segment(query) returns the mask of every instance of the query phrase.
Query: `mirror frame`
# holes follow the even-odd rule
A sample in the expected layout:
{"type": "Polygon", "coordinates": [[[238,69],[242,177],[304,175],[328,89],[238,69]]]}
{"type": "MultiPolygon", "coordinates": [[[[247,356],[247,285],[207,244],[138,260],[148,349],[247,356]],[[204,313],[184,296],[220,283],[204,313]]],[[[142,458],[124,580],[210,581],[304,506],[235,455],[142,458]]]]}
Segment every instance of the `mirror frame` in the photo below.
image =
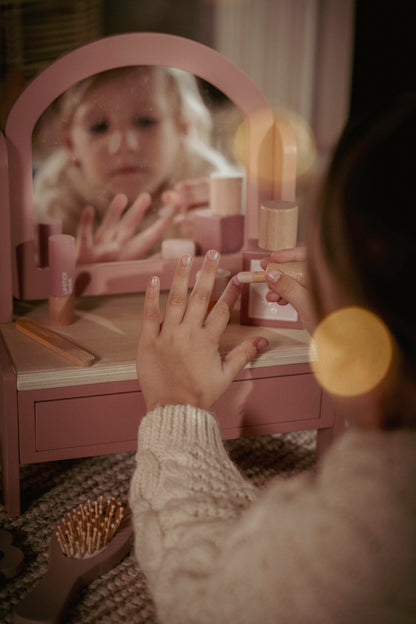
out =
{"type": "MultiPolygon", "coordinates": [[[[238,67],[218,52],[200,43],[173,35],[154,33],[130,33],[106,37],[85,45],[63,56],[40,73],[23,91],[10,111],[5,128],[9,167],[10,211],[12,254],[13,296],[22,299],[43,299],[48,297],[48,268],[37,266],[35,259],[33,208],[32,149],[32,133],[37,120],[47,107],[63,92],[75,83],[94,74],[110,69],[131,65],[156,65],[176,67],[192,73],[209,82],[224,93],[239,109],[245,118],[247,134],[246,151],[246,203],[244,240],[255,239],[258,234],[258,207],[263,199],[288,198],[294,194],[294,181],[289,179],[285,197],[279,181],[282,159],[275,163],[275,134],[273,113],[266,99],[251,79],[238,67]]],[[[154,259],[77,265],[77,295],[96,295],[144,291],[149,274],[160,274],[162,288],[168,288],[177,261],[154,259]]],[[[222,256],[221,265],[236,273],[242,265],[242,251],[222,256]]],[[[196,256],[193,269],[195,274],[202,264],[202,258],[196,256]]],[[[288,154],[293,150],[289,144],[288,154]]],[[[1,238],[8,233],[0,233],[1,238]]]]}

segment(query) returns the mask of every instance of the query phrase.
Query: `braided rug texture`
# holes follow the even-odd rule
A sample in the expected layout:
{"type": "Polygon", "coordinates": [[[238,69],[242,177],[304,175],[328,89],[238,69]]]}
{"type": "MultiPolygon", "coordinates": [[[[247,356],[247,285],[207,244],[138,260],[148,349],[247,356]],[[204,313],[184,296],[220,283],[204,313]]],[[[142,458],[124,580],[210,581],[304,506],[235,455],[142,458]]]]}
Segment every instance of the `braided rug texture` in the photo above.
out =
{"type": "MultiPolygon", "coordinates": [[[[122,453],[113,455],[30,465],[21,468],[21,490],[22,514],[17,518],[12,519],[7,516],[4,506],[0,504],[0,527],[11,532],[13,536],[13,544],[24,552],[24,566],[22,572],[13,578],[6,580],[0,576],[0,623],[12,624],[14,608],[39,581],[48,568],[47,552],[51,535],[62,516],[90,498],[94,500],[102,495],[106,498],[114,496],[126,503],[130,479],[134,469],[134,453],[122,453]]],[[[143,575],[131,553],[118,565],[83,589],[66,614],[63,623],[68,624],[117,624],[125,622],[132,624],[158,624],[156,612],[143,575]]],[[[225,442],[229,455],[243,473],[258,487],[262,487],[272,478],[289,478],[302,471],[311,469],[316,465],[315,432],[298,432],[288,434],[239,439],[225,442]]]]}

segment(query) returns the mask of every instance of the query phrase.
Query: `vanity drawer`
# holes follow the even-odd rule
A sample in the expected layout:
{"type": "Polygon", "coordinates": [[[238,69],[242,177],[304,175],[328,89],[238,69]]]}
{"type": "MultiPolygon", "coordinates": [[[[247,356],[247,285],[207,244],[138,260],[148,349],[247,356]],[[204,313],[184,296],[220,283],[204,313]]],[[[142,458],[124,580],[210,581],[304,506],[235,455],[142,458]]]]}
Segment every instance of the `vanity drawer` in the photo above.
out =
{"type": "MultiPolygon", "coordinates": [[[[19,430],[21,463],[62,459],[136,450],[138,426],[146,411],[142,394],[137,388],[137,383],[125,382],[125,384],[106,384],[107,394],[101,385],[43,391],[19,392],[19,430]]],[[[332,411],[321,409],[322,392],[313,375],[307,372],[277,376],[262,377],[258,369],[244,372],[244,377],[234,381],[224,394],[213,406],[224,439],[327,427],[332,425],[332,411]]]]}
{"type": "Polygon", "coordinates": [[[141,392],[131,392],[106,395],[63,399],[52,401],[43,401],[35,403],[35,428],[36,450],[41,451],[56,449],[74,448],[84,446],[133,441],[136,445],[138,424],[145,411],[145,407],[141,392]]]}
{"type": "Polygon", "coordinates": [[[137,448],[137,432],[139,423],[145,412],[145,404],[137,383],[123,382],[96,385],[19,392],[19,442],[21,463],[28,463],[98,455],[118,452],[133,451],[137,448]]]}
{"type": "Polygon", "coordinates": [[[260,378],[249,380],[235,381],[214,406],[215,411],[218,415],[223,438],[231,438],[311,429],[331,425],[331,414],[326,411],[324,415],[321,410],[322,390],[312,374],[309,373],[260,378]]]}

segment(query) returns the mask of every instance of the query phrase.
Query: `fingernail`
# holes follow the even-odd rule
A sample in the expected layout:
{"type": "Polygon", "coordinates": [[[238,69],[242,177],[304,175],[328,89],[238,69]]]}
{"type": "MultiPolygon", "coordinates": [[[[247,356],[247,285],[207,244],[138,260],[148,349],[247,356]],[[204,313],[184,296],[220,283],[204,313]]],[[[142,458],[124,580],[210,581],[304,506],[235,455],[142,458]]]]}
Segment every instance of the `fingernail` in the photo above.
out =
{"type": "Polygon", "coordinates": [[[183,256],[182,256],[180,261],[183,266],[186,266],[190,264],[192,260],[192,257],[189,255],[185,255],[183,256]]]}
{"type": "Polygon", "coordinates": [[[281,275],[282,274],[278,271],[276,270],[266,271],[266,278],[275,283],[280,279],[281,275]]]}
{"type": "Polygon", "coordinates": [[[264,338],[260,338],[257,342],[257,350],[260,351],[265,350],[269,345],[269,344],[268,340],[264,338]]]}
{"type": "Polygon", "coordinates": [[[152,289],[153,288],[157,287],[159,284],[159,279],[157,276],[153,276],[150,278],[149,285],[152,289]]]}
{"type": "Polygon", "coordinates": [[[207,253],[207,257],[212,260],[217,260],[219,257],[219,252],[213,249],[214,250],[209,250],[207,253]]]}

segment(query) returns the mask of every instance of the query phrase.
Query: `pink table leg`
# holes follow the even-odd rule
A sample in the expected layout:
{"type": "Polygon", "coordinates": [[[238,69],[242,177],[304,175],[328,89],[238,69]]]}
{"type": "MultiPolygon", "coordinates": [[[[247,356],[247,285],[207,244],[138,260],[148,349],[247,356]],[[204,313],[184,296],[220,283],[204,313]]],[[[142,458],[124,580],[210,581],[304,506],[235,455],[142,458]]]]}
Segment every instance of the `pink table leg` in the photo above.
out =
{"type": "Polygon", "coordinates": [[[20,512],[20,481],[19,458],[18,431],[17,397],[16,374],[5,346],[1,337],[0,340],[0,364],[1,368],[0,387],[0,424],[2,465],[3,473],[3,494],[4,502],[7,511],[10,516],[18,516],[20,512]]]}

